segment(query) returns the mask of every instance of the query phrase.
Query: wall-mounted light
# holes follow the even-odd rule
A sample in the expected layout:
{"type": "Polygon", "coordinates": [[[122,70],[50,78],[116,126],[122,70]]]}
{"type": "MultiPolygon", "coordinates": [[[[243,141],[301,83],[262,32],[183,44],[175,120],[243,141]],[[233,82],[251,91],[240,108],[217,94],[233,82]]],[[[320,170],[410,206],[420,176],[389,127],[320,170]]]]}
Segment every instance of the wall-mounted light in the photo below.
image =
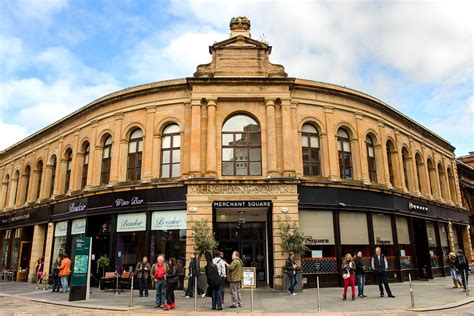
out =
{"type": "Polygon", "coordinates": [[[52,227],[53,225],[52,221],[51,223],[50,221],[48,224],[49,227],[52,227]]]}
{"type": "Polygon", "coordinates": [[[283,207],[282,209],[281,207],[281,212],[284,213],[288,213],[289,209],[285,207],[283,207]]]}
{"type": "Polygon", "coordinates": [[[341,202],[337,204],[341,207],[345,207],[346,205],[347,204],[341,202]]]}
{"type": "Polygon", "coordinates": [[[196,212],[197,210],[197,208],[195,207],[190,207],[188,208],[189,212],[196,212]]]}

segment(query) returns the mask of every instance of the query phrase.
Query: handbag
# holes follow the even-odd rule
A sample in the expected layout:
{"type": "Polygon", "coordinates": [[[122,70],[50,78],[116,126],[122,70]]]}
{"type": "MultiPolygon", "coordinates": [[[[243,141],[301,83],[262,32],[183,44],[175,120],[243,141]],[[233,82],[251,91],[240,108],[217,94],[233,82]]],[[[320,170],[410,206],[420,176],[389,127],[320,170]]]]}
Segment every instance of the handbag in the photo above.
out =
{"type": "Polygon", "coordinates": [[[348,279],[350,276],[350,274],[348,273],[343,273],[342,276],[344,280],[348,279]]]}

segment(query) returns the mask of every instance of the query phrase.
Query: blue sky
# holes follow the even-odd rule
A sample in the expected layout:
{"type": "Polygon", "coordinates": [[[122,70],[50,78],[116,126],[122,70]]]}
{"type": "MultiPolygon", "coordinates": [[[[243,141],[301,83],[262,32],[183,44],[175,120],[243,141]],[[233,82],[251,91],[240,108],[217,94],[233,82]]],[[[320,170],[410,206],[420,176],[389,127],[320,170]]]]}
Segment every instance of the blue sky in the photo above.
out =
{"type": "Polygon", "coordinates": [[[271,62],[283,64],[290,76],[338,84],[368,93],[391,105],[452,143],[458,156],[474,151],[473,36],[473,1],[245,1],[136,1],[2,0],[0,4],[0,129],[0,150],[5,148],[95,99],[117,90],[144,83],[191,76],[198,64],[211,61],[207,47],[214,42],[228,38],[228,24],[231,16],[244,15],[251,19],[253,39],[266,39],[273,47],[271,62]]]}

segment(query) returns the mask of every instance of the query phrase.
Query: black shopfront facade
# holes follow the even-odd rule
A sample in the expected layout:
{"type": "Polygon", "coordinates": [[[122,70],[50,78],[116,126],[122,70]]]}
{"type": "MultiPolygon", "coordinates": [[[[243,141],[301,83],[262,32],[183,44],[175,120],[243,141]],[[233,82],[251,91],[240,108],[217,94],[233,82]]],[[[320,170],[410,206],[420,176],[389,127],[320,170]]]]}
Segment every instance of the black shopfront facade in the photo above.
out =
{"type": "Polygon", "coordinates": [[[59,254],[66,253],[73,257],[72,248],[73,238],[83,236],[92,237],[92,247],[91,270],[93,277],[93,284],[102,274],[102,268],[98,267],[97,260],[102,256],[107,256],[110,260],[110,264],[104,271],[130,271],[143,256],[148,256],[151,262],[155,262],[157,255],[162,253],[169,257],[174,256],[185,265],[186,215],[186,190],[184,186],[178,187],[128,190],[88,196],[59,203],[52,206],[50,221],[55,225],[51,257],[51,265],[59,254]]]}
{"type": "MultiPolygon", "coordinates": [[[[450,249],[449,228],[447,222],[451,222],[454,250],[463,249],[461,229],[468,224],[468,214],[454,208],[443,207],[442,205],[404,196],[360,189],[298,185],[300,229],[306,234],[309,251],[302,257],[302,267],[303,279],[306,287],[315,287],[317,275],[322,286],[338,286],[342,284],[341,270],[342,258],[347,253],[355,254],[358,250],[362,251],[364,264],[369,267],[371,256],[374,252],[375,247],[379,246],[388,259],[389,267],[388,275],[391,281],[407,281],[409,273],[415,279],[424,279],[450,275],[444,259],[450,249]]],[[[367,283],[375,283],[375,277],[369,268],[367,275],[367,283]]]]}

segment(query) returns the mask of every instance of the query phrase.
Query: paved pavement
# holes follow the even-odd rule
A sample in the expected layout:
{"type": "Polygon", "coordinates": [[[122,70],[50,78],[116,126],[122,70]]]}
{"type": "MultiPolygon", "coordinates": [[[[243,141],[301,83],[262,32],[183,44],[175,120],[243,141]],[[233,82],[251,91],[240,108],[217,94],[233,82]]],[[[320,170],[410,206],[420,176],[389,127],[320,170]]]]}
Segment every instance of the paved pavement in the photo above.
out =
{"type": "MultiPolygon", "coordinates": [[[[320,290],[322,312],[337,315],[347,315],[348,313],[382,315],[444,314],[465,315],[474,315],[474,295],[467,297],[461,289],[451,289],[451,282],[449,278],[438,278],[430,281],[415,281],[413,285],[415,296],[416,309],[411,309],[411,303],[408,283],[395,283],[391,285],[395,298],[379,298],[378,293],[378,287],[372,285],[366,286],[367,298],[358,299],[354,302],[341,300],[342,288],[324,288],[320,290]]],[[[88,314],[92,315],[129,314],[146,314],[158,312],[154,307],[154,291],[150,291],[150,298],[141,298],[134,291],[134,307],[129,307],[130,292],[126,292],[118,295],[113,292],[106,292],[92,289],[90,301],[68,302],[67,294],[53,293],[48,291],[34,290],[34,285],[25,283],[15,283],[0,283],[0,314],[50,314],[88,314]]],[[[307,289],[296,296],[290,296],[274,290],[260,288],[254,291],[254,311],[253,315],[278,313],[279,315],[291,313],[306,314],[317,312],[316,295],[316,289],[307,289]]],[[[193,311],[194,303],[193,299],[186,299],[177,291],[177,307],[169,314],[206,315],[210,313],[219,315],[236,310],[225,308],[222,313],[210,310],[210,298],[197,298],[197,311],[193,311]]],[[[243,294],[244,307],[237,311],[242,315],[250,313],[250,290],[244,289],[243,294]]],[[[229,295],[227,291],[225,306],[229,305],[229,295]]]]}

